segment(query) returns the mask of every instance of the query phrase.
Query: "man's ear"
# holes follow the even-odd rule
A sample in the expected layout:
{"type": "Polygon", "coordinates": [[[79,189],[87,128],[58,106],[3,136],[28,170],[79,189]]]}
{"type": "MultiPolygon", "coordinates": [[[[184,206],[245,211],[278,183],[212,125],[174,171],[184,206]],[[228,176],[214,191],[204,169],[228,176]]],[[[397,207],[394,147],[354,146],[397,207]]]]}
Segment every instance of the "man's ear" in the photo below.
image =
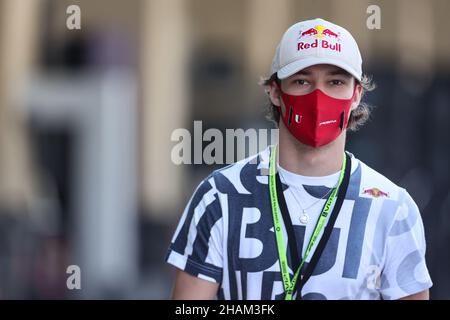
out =
{"type": "Polygon", "coordinates": [[[278,85],[275,81],[272,81],[269,86],[268,91],[269,97],[273,105],[280,107],[281,105],[281,93],[280,89],[278,85]]]}
{"type": "Polygon", "coordinates": [[[352,111],[356,109],[360,103],[362,96],[362,88],[361,84],[357,83],[355,87],[355,91],[351,107],[350,111],[352,111]]]}

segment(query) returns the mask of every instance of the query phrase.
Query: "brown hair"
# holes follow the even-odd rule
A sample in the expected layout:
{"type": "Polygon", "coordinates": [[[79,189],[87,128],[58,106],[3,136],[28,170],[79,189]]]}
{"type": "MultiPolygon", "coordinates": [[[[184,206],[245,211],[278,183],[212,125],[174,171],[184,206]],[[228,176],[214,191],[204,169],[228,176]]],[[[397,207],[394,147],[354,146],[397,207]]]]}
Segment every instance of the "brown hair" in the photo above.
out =
{"type": "MultiPolygon", "coordinates": [[[[366,75],[363,75],[361,81],[355,80],[362,86],[362,90],[361,101],[357,108],[352,111],[351,112],[347,129],[351,131],[356,131],[369,119],[373,106],[368,104],[362,100],[366,92],[369,92],[375,89],[376,85],[373,83],[372,78],[366,75]]],[[[278,127],[280,119],[280,112],[279,107],[273,105],[269,96],[269,102],[267,108],[266,118],[274,123],[278,127]]],[[[265,87],[270,86],[274,81],[280,86],[282,81],[278,78],[276,72],[270,77],[262,77],[259,84],[265,87]]],[[[266,88],[266,93],[268,92],[266,88]]]]}

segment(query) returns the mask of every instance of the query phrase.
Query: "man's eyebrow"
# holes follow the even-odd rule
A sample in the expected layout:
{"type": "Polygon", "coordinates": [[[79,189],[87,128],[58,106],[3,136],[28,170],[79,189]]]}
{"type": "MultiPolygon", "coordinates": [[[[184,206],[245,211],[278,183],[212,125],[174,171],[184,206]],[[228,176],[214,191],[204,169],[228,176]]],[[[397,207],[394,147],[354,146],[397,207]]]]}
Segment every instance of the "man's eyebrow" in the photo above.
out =
{"type": "Polygon", "coordinates": [[[337,70],[333,70],[329,72],[328,71],[328,75],[341,75],[349,77],[351,77],[350,73],[349,73],[346,71],[342,69],[335,69],[337,70]]]}
{"type": "Polygon", "coordinates": [[[311,75],[311,72],[310,71],[302,70],[300,72],[299,70],[296,74],[295,72],[295,75],[311,75]]]}

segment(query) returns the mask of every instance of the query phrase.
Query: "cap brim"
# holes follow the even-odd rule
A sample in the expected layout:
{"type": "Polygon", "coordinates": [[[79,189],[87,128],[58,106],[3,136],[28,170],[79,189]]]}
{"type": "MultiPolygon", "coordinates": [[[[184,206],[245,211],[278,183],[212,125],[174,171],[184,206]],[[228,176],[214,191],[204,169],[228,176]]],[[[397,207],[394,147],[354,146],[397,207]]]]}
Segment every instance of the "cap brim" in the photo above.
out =
{"type": "Polygon", "coordinates": [[[308,67],[319,64],[328,64],[336,66],[342,68],[353,76],[359,81],[361,81],[361,76],[354,70],[346,64],[341,61],[331,58],[322,57],[324,58],[313,57],[315,58],[300,59],[293,62],[285,66],[278,71],[277,75],[279,79],[285,79],[294,74],[308,67]]]}

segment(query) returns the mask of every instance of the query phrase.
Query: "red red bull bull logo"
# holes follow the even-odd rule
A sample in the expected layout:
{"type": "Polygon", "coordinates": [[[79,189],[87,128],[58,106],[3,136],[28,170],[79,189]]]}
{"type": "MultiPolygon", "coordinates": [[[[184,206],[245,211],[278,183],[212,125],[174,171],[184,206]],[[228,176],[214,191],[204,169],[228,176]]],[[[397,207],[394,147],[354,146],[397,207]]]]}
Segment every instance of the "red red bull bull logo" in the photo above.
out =
{"type": "Polygon", "coordinates": [[[363,190],[362,194],[366,194],[376,198],[383,197],[389,197],[389,194],[375,187],[376,188],[368,188],[363,190]]]}
{"type": "Polygon", "coordinates": [[[311,48],[316,48],[319,46],[322,48],[327,49],[338,52],[341,52],[342,48],[340,43],[336,43],[340,41],[340,33],[334,31],[321,25],[316,26],[308,29],[299,33],[297,49],[298,51],[311,48]],[[315,39],[313,42],[305,42],[310,38],[315,39]],[[329,41],[333,39],[335,41],[329,41]]]}

